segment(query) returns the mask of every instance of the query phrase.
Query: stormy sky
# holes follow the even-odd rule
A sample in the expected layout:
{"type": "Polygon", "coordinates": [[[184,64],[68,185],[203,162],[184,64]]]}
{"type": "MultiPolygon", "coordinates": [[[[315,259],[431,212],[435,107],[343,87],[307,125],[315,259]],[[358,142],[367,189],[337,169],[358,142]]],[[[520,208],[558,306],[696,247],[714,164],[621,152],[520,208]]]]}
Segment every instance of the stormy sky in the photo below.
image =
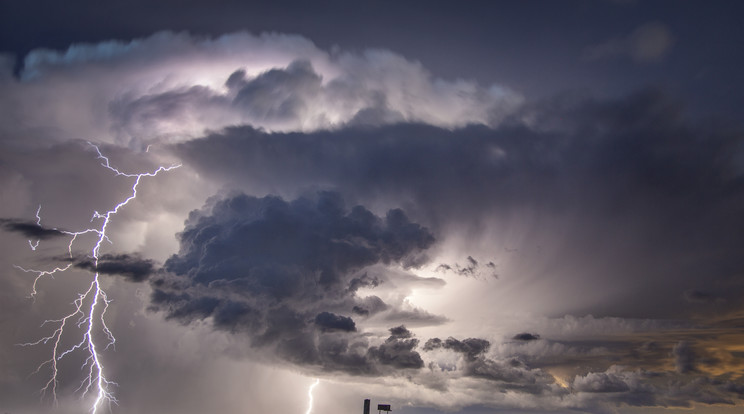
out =
{"type": "Polygon", "coordinates": [[[45,2],[9,0],[0,6],[0,413],[87,413],[360,413],[365,397],[405,414],[567,413],[735,413],[744,407],[744,97],[741,7],[737,2],[599,0],[454,2],[303,2],[181,1],[45,2]],[[104,372],[110,398],[97,402],[98,371],[104,372]]]}

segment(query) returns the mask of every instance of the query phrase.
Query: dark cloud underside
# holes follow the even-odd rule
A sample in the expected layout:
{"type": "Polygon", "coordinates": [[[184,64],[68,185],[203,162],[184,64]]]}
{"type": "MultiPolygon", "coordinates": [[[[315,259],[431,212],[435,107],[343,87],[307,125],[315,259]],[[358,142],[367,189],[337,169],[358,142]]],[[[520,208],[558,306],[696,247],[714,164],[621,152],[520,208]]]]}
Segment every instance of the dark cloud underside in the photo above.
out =
{"type": "Polygon", "coordinates": [[[166,261],[162,275],[153,280],[152,308],[164,311],[167,317],[186,323],[210,317],[216,328],[249,335],[254,346],[272,350],[275,355],[295,363],[315,365],[356,374],[379,374],[384,366],[399,368],[419,368],[421,359],[414,350],[418,342],[413,339],[398,340],[395,335],[379,346],[370,348],[367,339],[357,334],[356,324],[350,315],[367,316],[390,307],[376,297],[359,297],[355,294],[360,286],[376,286],[381,280],[358,271],[376,264],[406,266],[420,263],[423,253],[435,240],[427,229],[409,220],[401,209],[391,209],[382,219],[360,205],[347,209],[339,193],[323,192],[289,202],[277,197],[258,198],[242,194],[212,199],[204,209],[192,212],[184,230],[179,235],[181,251],[166,261]]]}
{"type": "Polygon", "coordinates": [[[79,259],[75,263],[75,267],[85,269],[103,274],[121,276],[132,282],[143,282],[156,272],[157,268],[155,262],[151,260],[145,259],[136,254],[104,254],[99,257],[97,264],[90,258],[79,259]]]}
{"type": "MultiPolygon", "coordinates": [[[[744,145],[740,131],[714,123],[695,125],[684,120],[684,112],[678,103],[658,91],[648,90],[617,101],[599,101],[569,95],[528,107],[498,130],[475,126],[451,131],[423,125],[402,124],[379,128],[351,128],[311,133],[268,134],[249,128],[236,128],[176,146],[174,150],[205,175],[260,193],[279,187],[289,194],[324,185],[362,202],[385,200],[393,205],[406,203],[408,212],[429,224],[436,233],[455,223],[476,233],[485,221],[522,214],[532,215],[544,221],[543,234],[565,234],[555,247],[562,262],[586,266],[573,274],[602,273],[604,278],[627,283],[634,297],[648,295],[632,309],[624,305],[631,297],[621,297],[589,312],[625,316],[673,315],[683,303],[684,292],[704,289],[724,301],[732,293],[723,286],[744,267],[744,262],[737,252],[744,248],[744,145]],[[639,292],[632,284],[642,279],[645,288],[639,292]],[[599,257],[615,261],[611,264],[592,261],[599,257]],[[700,275],[706,274],[706,286],[700,286],[700,275]],[[676,259],[683,251],[684,263],[676,259]]],[[[463,272],[476,265],[470,262],[458,268],[463,272]]]]}
{"type": "Polygon", "coordinates": [[[34,222],[26,221],[15,219],[0,219],[0,223],[5,229],[7,231],[21,234],[26,237],[38,240],[44,240],[56,237],[63,236],[63,232],[57,229],[49,229],[39,225],[34,222]]]}
{"type": "Polygon", "coordinates": [[[744,254],[744,92],[741,4],[727,0],[711,3],[650,1],[480,2],[381,1],[356,4],[283,0],[260,5],[237,1],[78,1],[73,4],[12,0],[0,2],[0,214],[6,271],[0,275],[0,337],[9,338],[0,345],[0,412],[37,412],[46,409],[29,403],[59,361],[61,377],[46,384],[59,393],[60,412],[81,412],[95,386],[78,400],[80,367],[92,367],[75,335],[96,341],[117,335],[117,350],[98,348],[121,402],[111,412],[237,412],[249,405],[256,411],[291,412],[306,408],[309,376],[320,378],[315,409],[356,407],[361,393],[382,394],[404,413],[433,406],[447,412],[635,412],[635,407],[735,411],[744,401],[744,254]],[[115,214],[98,260],[85,256],[92,234],[76,236],[67,251],[68,228],[86,228],[101,221],[100,213],[132,193],[132,180],[105,169],[87,140],[101,140],[100,148],[122,172],[153,171],[156,164],[183,163],[178,172],[143,178],[137,198],[115,214]],[[54,319],[97,302],[74,291],[94,275],[104,275],[109,307],[77,320],[54,319]],[[13,344],[46,335],[56,322],[72,328],[61,340],[74,351],[63,355],[47,353],[54,335],[31,347],[13,344]],[[104,329],[83,332],[87,321],[104,329]],[[271,398],[279,386],[285,399],[271,398]],[[31,285],[34,301],[23,299],[31,285]]]}

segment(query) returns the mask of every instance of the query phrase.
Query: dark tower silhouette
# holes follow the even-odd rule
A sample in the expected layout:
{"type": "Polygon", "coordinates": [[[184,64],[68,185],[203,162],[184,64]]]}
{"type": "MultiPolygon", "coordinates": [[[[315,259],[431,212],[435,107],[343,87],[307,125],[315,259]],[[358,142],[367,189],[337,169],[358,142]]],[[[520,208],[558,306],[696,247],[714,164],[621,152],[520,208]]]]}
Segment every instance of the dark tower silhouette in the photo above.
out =
{"type": "Polygon", "coordinates": [[[364,402],[364,409],[363,414],[370,414],[370,401],[369,399],[365,399],[364,402]]]}

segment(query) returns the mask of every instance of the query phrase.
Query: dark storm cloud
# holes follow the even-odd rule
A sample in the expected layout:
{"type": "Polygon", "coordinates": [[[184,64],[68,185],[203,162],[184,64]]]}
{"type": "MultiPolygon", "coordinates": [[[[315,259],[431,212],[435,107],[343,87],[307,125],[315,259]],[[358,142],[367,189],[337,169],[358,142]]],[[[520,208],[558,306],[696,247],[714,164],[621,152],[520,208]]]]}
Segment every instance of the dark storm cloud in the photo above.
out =
{"type": "MultiPolygon", "coordinates": [[[[178,275],[188,275],[194,282],[205,285],[218,281],[242,281],[250,284],[244,287],[256,293],[267,293],[272,298],[279,299],[302,294],[297,286],[272,279],[277,277],[300,281],[306,278],[315,278],[320,287],[327,288],[342,286],[346,292],[352,279],[356,285],[358,278],[349,279],[350,272],[378,263],[405,263],[410,255],[427,249],[435,240],[428,230],[410,221],[401,209],[390,209],[383,220],[360,205],[347,211],[339,193],[323,192],[312,198],[301,198],[289,203],[277,197],[258,198],[245,195],[239,195],[215,202],[208,214],[193,212],[186,227],[180,235],[181,251],[165,263],[165,270],[178,275]],[[254,283],[243,279],[251,275],[254,283]]],[[[331,295],[340,296],[345,293],[330,291],[331,295]]]]}
{"type": "Polygon", "coordinates": [[[531,341],[540,339],[540,335],[536,334],[528,333],[524,332],[526,333],[520,333],[515,335],[512,339],[522,341],[531,341]]]}
{"type": "MultiPolygon", "coordinates": [[[[526,210],[546,214],[565,214],[572,226],[560,239],[562,260],[569,262],[591,261],[592,251],[617,234],[631,234],[632,245],[610,243],[612,252],[625,249],[630,259],[608,263],[590,272],[616,284],[634,286],[642,280],[649,288],[641,292],[631,289],[635,298],[618,298],[613,308],[611,296],[588,312],[646,316],[659,309],[685,309],[685,299],[699,302],[706,298],[698,287],[714,285],[716,293],[742,265],[737,252],[744,244],[735,229],[744,228],[742,216],[744,180],[744,146],[738,130],[715,124],[692,124],[685,121],[678,103],[658,91],[648,90],[617,101],[597,101],[568,95],[527,107],[507,125],[494,129],[471,127],[450,131],[422,125],[401,124],[382,128],[357,128],[302,134],[268,134],[248,128],[237,128],[177,146],[177,150],[204,173],[255,190],[282,188],[290,194],[324,183],[363,202],[381,199],[406,205],[406,212],[431,224],[435,232],[444,231],[449,223],[474,224],[494,215],[526,210]],[[675,265],[681,251],[692,261],[683,267],[675,265]],[[648,302],[637,298],[647,294],[648,302]]],[[[536,395],[570,393],[558,387],[549,371],[552,367],[581,366],[588,371],[575,377],[570,390],[582,399],[576,407],[601,407],[607,404],[687,406],[693,402],[728,403],[734,394],[722,385],[708,384],[699,389],[687,375],[701,373],[693,367],[721,368],[712,355],[696,354],[691,348],[667,343],[655,350],[632,340],[561,341],[541,340],[536,333],[522,332],[500,346],[498,354],[486,355],[491,343],[481,339],[431,339],[422,346],[426,358],[441,350],[463,355],[457,368],[446,361],[432,363],[433,372],[451,372],[488,383],[497,389],[536,395]],[[678,372],[654,372],[609,366],[618,363],[658,365],[660,359],[676,363],[678,372]]],[[[374,366],[420,367],[414,345],[404,337],[394,342],[370,348],[359,372],[372,372],[374,366]]],[[[437,270],[470,277],[482,268],[495,271],[496,264],[468,256],[464,264],[443,262],[437,270]]],[[[374,306],[356,304],[348,314],[362,319],[373,313],[374,306]]],[[[358,277],[349,290],[378,285],[369,273],[358,277]]],[[[448,388],[439,378],[419,379],[437,389],[448,388]]],[[[503,250],[510,255],[521,255],[525,249],[515,246],[503,250]]]]}
{"type": "Polygon", "coordinates": [[[121,276],[132,282],[142,282],[146,280],[155,273],[157,269],[154,261],[148,259],[144,259],[137,254],[105,254],[100,256],[97,264],[90,258],[75,260],[75,267],[103,274],[121,276]]]}
{"type": "MultiPolygon", "coordinates": [[[[494,382],[501,391],[511,390],[532,394],[539,394],[547,391],[554,380],[549,374],[538,368],[534,369],[529,367],[517,357],[513,356],[496,360],[487,355],[491,345],[489,341],[478,338],[469,338],[462,340],[450,337],[445,340],[438,338],[429,339],[424,345],[423,350],[429,352],[441,349],[447,350],[463,355],[462,374],[469,377],[478,378],[494,382]]],[[[447,367],[441,366],[442,371],[447,367]]]]}
{"type": "Polygon", "coordinates": [[[362,188],[368,191],[393,195],[408,190],[423,204],[431,201],[431,208],[463,209],[462,216],[487,208],[497,201],[509,204],[544,198],[560,204],[591,201],[633,206],[629,191],[645,198],[658,191],[662,197],[677,198],[690,194],[693,208],[733,196],[741,184],[738,179],[741,175],[739,135],[722,126],[708,130],[688,127],[681,119],[682,113],[676,102],[655,91],[648,91],[620,101],[599,102],[577,99],[557,99],[527,110],[524,116],[534,119],[535,129],[517,125],[496,130],[474,127],[451,131],[420,125],[402,125],[376,129],[347,129],[334,132],[267,134],[247,128],[237,128],[177,146],[176,150],[204,172],[212,176],[227,178],[237,175],[260,188],[287,184],[298,179],[297,187],[328,180],[345,189],[362,188]],[[570,194],[558,192],[567,184],[574,184],[570,194]],[[588,201],[589,191],[600,191],[588,201]]]}
{"type": "MultiPolygon", "coordinates": [[[[389,306],[381,299],[377,296],[371,295],[363,298],[359,300],[359,304],[352,307],[352,311],[356,314],[363,316],[367,316],[375,314],[389,309],[389,306]]],[[[352,283],[355,281],[352,279],[352,283]]]]}
{"type": "Polygon", "coordinates": [[[203,210],[193,211],[179,237],[181,250],[166,261],[161,276],[153,280],[152,308],[164,312],[167,317],[185,323],[210,318],[215,328],[248,335],[256,348],[271,350],[277,356],[292,362],[363,375],[379,374],[393,368],[418,368],[422,365],[420,357],[414,350],[418,342],[404,326],[391,329],[391,336],[379,346],[370,347],[367,339],[359,334],[351,314],[364,317],[392,309],[377,296],[357,297],[359,287],[374,287],[383,282],[376,276],[369,276],[363,269],[376,264],[406,265],[411,263],[410,256],[418,256],[432,245],[434,239],[427,229],[410,221],[401,209],[390,209],[383,219],[360,205],[347,209],[339,193],[322,192],[288,202],[273,196],[260,198],[239,194],[211,200],[203,210]]]}
{"type": "MultiPolygon", "coordinates": [[[[569,94],[531,105],[497,130],[475,126],[450,131],[423,125],[403,124],[378,128],[357,128],[309,133],[268,134],[249,128],[234,128],[173,147],[176,152],[204,175],[261,193],[278,187],[291,194],[324,184],[364,202],[383,199],[394,204],[405,204],[408,213],[427,222],[437,233],[452,223],[478,231],[484,220],[521,214],[544,219],[543,234],[563,234],[552,248],[563,262],[585,267],[566,273],[567,279],[583,274],[602,274],[606,279],[630,286],[643,279],[647,289],[633,291],[635,307],[627,307],[630,297],[602,301],[598,308],[583,311],[604,315],[668,317],[683,309],[682,293],[698,287],[700,275],[705,273],[707,282],[725,280],[744,267],[740,252],[744,245],[740,231],[744,226],[744,144],[740,130],[724,124],[687,121],[681,104],[658,90],[646,90],[618,100],[598,101],[569,94]],[[685,266],[675,259],[680,252],[693,252],[685,266]],[[623,234],[623,241],[604,243],[611,234],[623,234]],[[598,258],[611,256],[617,257],[610,266],[598,258]]],[[[528,254],[515,246],[509,253],[516,256],[528,254]]],[[[465,272],[473,262],[458,267],[465,272]]]]}
{"type": "Polygon", "coordinates": [[[26,237],[38,240],[44,240],[64,235],[64,233],[57,229],[53,229],[45,228],[35,222],[21,220],[19,219],[0,219],[0,225],[7,231],[21,234],[26,237]]]}
{"type": "Polygon", "coordinates": [[[354,321],[349,317],[341,316],[328,312],[320,312],[315,318],[315,324],[319,326],[322,330],[327,331],[337,330],[349,332],[357,331],[354,321]]]}
{"type": "MultiPolygon", "coordinates": [[[[663,82],[712,114],[741,113],[740,39],[742,31],[736,2],[667,4],[651,1],[620,8],[606,1],[542,4],[539,14],[530,2],[480,2],[468,5],[412,2],[372,2],[351,7],[283,2],[262,5],[191,2],[78,2],[74,5],[12,0],[1,4],[0,49],[19,51],[14,80],[9,57],[0,56],[5,137],[24,142],[89,137],[135,144],[182,141],[216,130],[210,138],[181,147],[205,184],[241,189],[254,195],[279,194],[287,200],[317,188],[337,190],[384,222],[387,208],[402,206],[409,222],[429,226],[426,232],[456,248],[462,238],[471,245],[441,259],[443,276],[474,276],[490,257],[506,275],[483,289],[483,299],[456,297],[451,303],[470,314],[456,317],[458,331],[486,329],[499,309],[590,317],[552,321],[559,327],[515,323],[501,332],[506,342],[448,338],[421,355],[412,331],[413,320],[430,325],[447,320],[420,309],[399,309],[381,289],[404,296],[410,286],[383,271],[366,273],[368,262],[403,267],[427,263],[428,246],[414,248],[401,258],[366,257],[357,250],[386,250],[358,232],[347,239],[322,233],[316,249],[300,250],[291,241],[306,234],[303,227],[283,226],[256,210],[257,221],[278,232],[258,230],[255,240],[229,234],[236,228],[219,220],[192,226],[200,235],[183,241],[180,273],[164,271],[153,282],[153,304],[168,317],[188,324],[203,318],[217,329],[250,336],[254,346],[297,364],[362,375],[379,375],[403,368],[414,379],[429,356],[441,355],[458,365],[431,372],[464,385],[460,394],[420,394],[404,386],[393,391],[415,404],[442,404],[446,411],[483,404],[496,410],[609,412],[634,406],[689,407],[696,403],[731,404],[743,395],[740,372],[705,378],[707,371],[725,372],[741,355],[710,342],[659,335],[653,343],[619,339],[570,341],[586,332],[614,334],[620,322],[643,325],[651,317],[682,317],[689,312],[723,311],[729,327],[739,328],[742,271],[742,136],[740,127],[693,121],[669,99],[654,92],[619,100],[598,101],[570,96],[526,107],[522,113],[499,109],[503,88],[483,88],[468,79],[526,87],[527,96],[545,96],[577,85],[601,96],[615,96],[641,84],[663,82]],[[204,41],[188,34],[76,46],[67,53],[36,51],[23,60],[24,52],[38,47],[65,48],[73,42],[148,36],[165,27],[209,36],[235,30],[299,32],[331,51],[319,53],[308,39],[268,36],[265,52],[236,46],[236,36],[204,41]],[[643,359],[658,359],[668,373],[605,365],[633,360],[622,352],[630,343],[643,359]],[[569,360],[585,371],[563,388],[546,373],[569,360]],[[333,45],[351,51],[370,44],[393,48],[411,60],[387,52],[349,57],[333,45]],[[205,62],[222,60],[221,54],[189,55],[190,50],[220,50],[237,57],[216,74],[205,62]],[[235,70],[272,54],[283,43],[290,54],[257,69],[235,70]],[[367,323],[394,327],[386,339],[361,327],[367,323]],[[487,222],[516,223],[524,212],[530,225],[490,229],[487,222]],[[379,77],[390,89],[362,86],[377,82],[377,64],[393,75],[379,77]],[[549,234],[543,253],[530,235],[549,234]],[[280,131],[333,131],[271,135],[261,129],[280,131]],[[221,130],[225,125],[253,125],[258,132],[245,129],[221,130]],[[180,69],[189,67],[201,73],[180,78],[180,69]],[[603,315],[641,318],[605,322],[603,315]],[[221,256],[213,251],[236,246],[236,252],[221,256]],[[163,77],[150,75],[153,68],[164,68],[163,77]],[[292,252],[271,255],[286,245],[292,252]],[[339,84],[330,74],[343,72],[339,84]],[[511,247],[524,234],[525,244],[511,247]],[[502,114],[514,115],[505,126],[502,114]]],[[[194,374],[160,382],[172,388],[197,390],[182,400],[183,411],[220,411],[186,403],[246,388],[238,375],[193,367],[192,338],[181,337],[185,361],[149,363],[150,349],[133,365],[129,354],[110,355],[112,372],[122,372],[122,408],[143,412],[168,411],[147,407],[125,384],[148,370],[194,374]],[[198,388],[186,380],[211,385],[198,388]]],[[[3,196],[24,190],[4,216],[16,217],[46,191],[30,173],[4,180],[3,196]]],[[[70,173],[77,164],[57,153],[39,163],[70,173]]],[[[16,372],[3,373],[4,396],[20,395],[16,372]]],[[[112,261],[110,267],[137,279],[134,263],[112,261]]],[[[59,174],[85,193],[101,187],[59,174]]],[[[169,344],[173,335],[159,330],[152,344],[169,344]]],[[[156,384],[149,388],[158,400],[167,394],[156,384]]],[[[48,223],[68,223],[69,214],[61,213],[48,223]]],[[[211,405],[230,411],[221,395],[211,405]]],[[[444,392],[449,380],[428,382],[444,392]]],[[[10,404],[6,411],[40,411],[10,404]]],[[[453,285],[483,282],[460,278],[453,285]]],[[[194,184],[195,199],[207,191],[194,184]]],[[[212,217],[207,208],[193,217],[212,217]]]]}
{"type": "Polygon", "coordinates": [[[394,327],[389,329],[390,334],[390,338],[388,339],[407,339],[413,337],[413,333],[404,326],[402,325],[400,326],[394,327]]]}
{"type": "Polygon", "coordinates": [[[451,350],[463,354],[467,359],[472,361],[482,354],[488,351],[490,347],[490,342],[486,340],[477,338],[468,338],[462,341],[460,341],[452,337],[450,337],[443,341],[438,338],[432,338],[426,342],[423,349],[427,351],[433,350],[441,348],[451,350]]]}
{"type": "Polygon", "coordinates": [[[412,338],[413,334],[403,326],[399,326],[390,329],[391,335],[387,338],[383,344],[369,349],[368,354],[370,358],[377,361],[381,364],[391,366],[400,369],[405,369],[409,368],[414,369],[422,368],[424,364],[420,354],[414,350],[418,345],[418,339],[412,338]]]}
{"type": "Polygon", "coordinates": [[[364,287],[377,287],[380,283],[384,283],[380,279],[374,276],[368,276],[367,271],[358,277],[351,279],[349,286],[349,290],[352,292],[356,292],[359,288],[364,287]]]}

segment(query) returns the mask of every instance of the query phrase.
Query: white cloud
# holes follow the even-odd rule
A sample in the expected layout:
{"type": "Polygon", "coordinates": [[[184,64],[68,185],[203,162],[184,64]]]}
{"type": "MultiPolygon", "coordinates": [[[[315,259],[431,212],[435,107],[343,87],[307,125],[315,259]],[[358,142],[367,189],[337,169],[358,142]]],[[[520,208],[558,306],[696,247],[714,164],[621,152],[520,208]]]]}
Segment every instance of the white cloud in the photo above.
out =
{"type": "Polygon", "coordinates": [[[496,125],[522,102],[519,95],[500,85],[486,87],[460,79],[449,81],[436,78],[419,63],[385,50],[368,50],[361,53],[323,51],[303,37],[274,34],[255,36],[245,33],[236,33],[213,39],[191,36],[185,33],[160,32],[147,38],[124,42],[73,45],[65,51],[35,50],[26,57],[20,81],[7,76],[0,79],[0,106],[15,122],[2,128],[7,136],[24,141],[82,139],[108,142],[143,148],[154,141],[176,142],[199,136],[205,132],[233,125],[250,125],[272,131],[311,131],[358,123],[377,125],[402,121],[419,122],[450,128],[472,123],[496,125]]]}

